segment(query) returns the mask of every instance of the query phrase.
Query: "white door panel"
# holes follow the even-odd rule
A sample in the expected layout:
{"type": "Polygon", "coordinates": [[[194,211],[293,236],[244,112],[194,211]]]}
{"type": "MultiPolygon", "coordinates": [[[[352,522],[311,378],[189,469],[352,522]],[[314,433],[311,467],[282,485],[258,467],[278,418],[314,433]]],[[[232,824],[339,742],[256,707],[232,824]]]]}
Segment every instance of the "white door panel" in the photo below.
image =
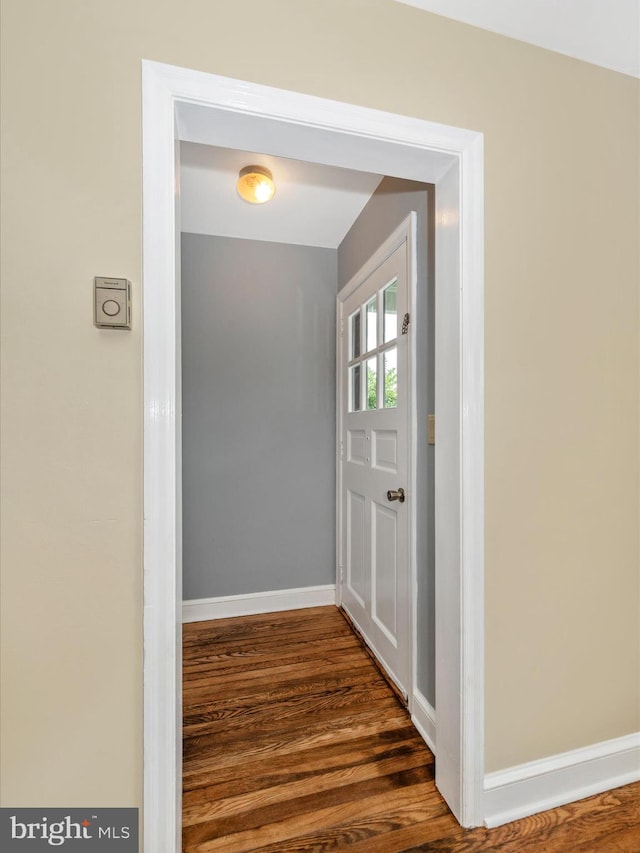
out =
{"type": "Polygon", "coordinates": [[[365,544],[366,528],[366,500],[364,496],[347,489],[346,513],[347,553],[347,582],[349,589],[361,607],[365,607],[365,601],[368,596],[367,592],[365,567],[366,561],[366,548],[365,544]]]}
{"type": "Polygon", "coordinates": [[[406,695],[410,692],[411,664],[411,592],[409,554],[411,502],[408,463],[410,440],[409,322],[405,320],[409,307],[408,254],[412,249],[408,232],[401,240],[381,248],[375,258],[355,277],[348,295],[339,304],[340,344],[339,367],[339,429],[341,441],[339,547],[343,578],[340,584],[341,602],[381,664],[406,695]],[[388,492],[404,489],[404,502],[389,499],[388,492]]]}

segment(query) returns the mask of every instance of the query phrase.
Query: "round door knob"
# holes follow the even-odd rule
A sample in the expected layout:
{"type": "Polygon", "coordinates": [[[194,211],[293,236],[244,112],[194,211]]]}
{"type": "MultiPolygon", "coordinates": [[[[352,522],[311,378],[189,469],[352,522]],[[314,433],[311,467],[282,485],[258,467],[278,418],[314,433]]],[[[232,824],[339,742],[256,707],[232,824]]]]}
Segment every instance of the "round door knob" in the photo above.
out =
{"type": "Polygon", "coordinates": [[[403,488],[400,488],[396,490],[391,490],[387,491],[387,501],[398,501],[402,504],[405,500],[405,493],[403,488]]]}
{"type": "Polygon", "coordinates": [[[102,310],[107,316],[112,317],[116,316],[120,311],[121,307],[117,301],[111,299],[105,301],[102,306],[102,310]]]}

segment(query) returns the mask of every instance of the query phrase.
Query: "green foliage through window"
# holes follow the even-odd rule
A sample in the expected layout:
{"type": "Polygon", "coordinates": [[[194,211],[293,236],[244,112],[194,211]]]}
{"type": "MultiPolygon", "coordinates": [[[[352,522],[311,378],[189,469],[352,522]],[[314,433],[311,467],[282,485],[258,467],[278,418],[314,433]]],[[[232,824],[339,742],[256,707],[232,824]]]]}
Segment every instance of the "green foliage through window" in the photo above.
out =
{"type": "MultiPolygon", "coordinates": [[[[396,368],[388,368],[385,375],[384,402],[384,408],[393,408],[397,407],[397,372],[396,368]]],[[[376,374],[368,370],[367,381],[367,409],[377,409],[377,391],[376,374]]]]}

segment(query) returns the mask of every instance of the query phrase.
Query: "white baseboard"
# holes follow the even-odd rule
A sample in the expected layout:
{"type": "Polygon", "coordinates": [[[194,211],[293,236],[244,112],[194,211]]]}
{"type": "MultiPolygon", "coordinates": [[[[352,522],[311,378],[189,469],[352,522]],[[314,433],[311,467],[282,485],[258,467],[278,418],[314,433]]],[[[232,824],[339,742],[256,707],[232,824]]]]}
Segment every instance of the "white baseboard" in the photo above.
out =
{"type": "Polygon", "coordinates": [[[289,610],[320,606],[334,605],[336,601],[336,586],[328,585],[219,597],[182,601],[182,623],[289,610]]]}
{"type": "Polygon", "coordinates": [[[413,724],[427,744],[432,752],[436,755],[436,730],[435,711],[426,698],[419,690],[415,689],[413,692],[411,706],[411,719],[413,724]]]}
{"type": "Polygon", "coordinates": [[[611,789],[640,780],[640,732],[614,739],[486,775],[484,786],[485,825],[490,828],[611,789]]]}

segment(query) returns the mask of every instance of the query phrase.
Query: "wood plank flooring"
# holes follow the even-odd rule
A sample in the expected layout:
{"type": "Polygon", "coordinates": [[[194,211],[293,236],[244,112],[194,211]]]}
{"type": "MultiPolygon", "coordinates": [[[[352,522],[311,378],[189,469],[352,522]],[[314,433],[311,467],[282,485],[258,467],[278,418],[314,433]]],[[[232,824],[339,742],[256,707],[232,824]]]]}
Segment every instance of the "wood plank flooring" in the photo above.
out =
{"type": "Polygon", "coordinates": [[[630,786],[494,829],[464,830],[458,825],[434,786],[434,757],[414,729],[407,714],[338,611],[330,606],[184,625],[184,675],[183,853],[326,853],[344,850],[350,853],[476,853],[482,851],[517,853],[636,853],[640,850],[640,785],[630,786]]]}

